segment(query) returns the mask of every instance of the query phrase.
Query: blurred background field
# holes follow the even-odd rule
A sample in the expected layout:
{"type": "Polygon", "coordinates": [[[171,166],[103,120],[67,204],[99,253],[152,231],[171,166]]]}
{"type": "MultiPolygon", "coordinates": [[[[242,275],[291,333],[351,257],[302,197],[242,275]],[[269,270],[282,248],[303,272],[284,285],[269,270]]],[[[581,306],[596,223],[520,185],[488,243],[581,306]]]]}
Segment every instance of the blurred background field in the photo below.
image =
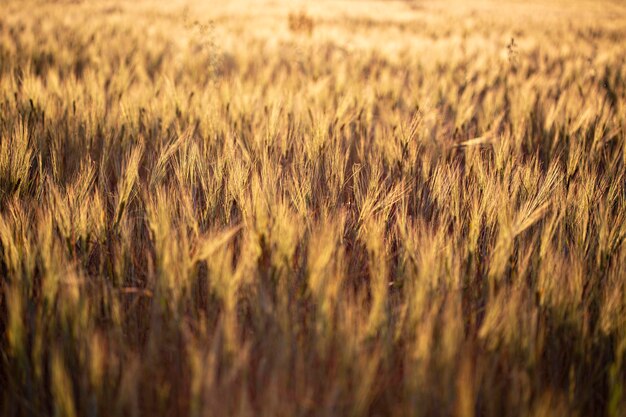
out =
{"type": "Polygon", "coordinates": [[[0,414],[10,416],[137,416],[141,415],[242,416],[626,416],[626,138],[626,4],[619,1],[207,1],[25,1],[3,0],[0,10],[0,414]]]}

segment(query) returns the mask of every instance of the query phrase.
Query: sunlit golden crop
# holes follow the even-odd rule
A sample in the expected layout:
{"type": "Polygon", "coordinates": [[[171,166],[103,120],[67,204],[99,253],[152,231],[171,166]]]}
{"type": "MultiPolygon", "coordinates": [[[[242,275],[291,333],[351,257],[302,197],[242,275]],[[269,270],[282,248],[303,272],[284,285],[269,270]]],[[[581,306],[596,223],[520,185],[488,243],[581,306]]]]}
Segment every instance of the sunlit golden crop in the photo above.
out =
{"type": "Polygon", "coordinates": [[[617,0],[318,1],[0,0],[0,416],[389,416],[626,416],[626,4],[617,0]]]}

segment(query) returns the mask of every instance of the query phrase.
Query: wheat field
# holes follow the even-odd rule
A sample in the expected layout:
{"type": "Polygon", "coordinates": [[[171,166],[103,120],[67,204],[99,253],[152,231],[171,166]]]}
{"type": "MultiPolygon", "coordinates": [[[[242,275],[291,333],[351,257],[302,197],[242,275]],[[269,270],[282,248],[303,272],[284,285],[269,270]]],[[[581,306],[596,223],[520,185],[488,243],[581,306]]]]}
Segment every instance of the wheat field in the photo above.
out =
{"type": "Polygon", "coordinates": [[[82,0],[68,1],[1,0],[0,5],[0,414],[4,416],[490,416],[626,416],[626,4],[615,0],[321,1],[82,0]]]}

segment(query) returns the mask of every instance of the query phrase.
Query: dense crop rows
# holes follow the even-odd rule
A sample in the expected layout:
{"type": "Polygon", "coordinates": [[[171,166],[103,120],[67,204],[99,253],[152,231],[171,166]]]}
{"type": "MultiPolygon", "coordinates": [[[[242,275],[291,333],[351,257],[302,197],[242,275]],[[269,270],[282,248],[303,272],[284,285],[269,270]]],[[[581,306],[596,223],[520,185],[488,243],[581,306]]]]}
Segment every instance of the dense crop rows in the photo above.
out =
{"type": "Polygon", "coordinates": [[[611,2],[323,2],[302,7],[285,2],[226,3],[133,1],[36,2],[4,0],[0,17],[0,415],[383,416],[624,416],[626,412],[626,63],[626,6],[611,2]]]}

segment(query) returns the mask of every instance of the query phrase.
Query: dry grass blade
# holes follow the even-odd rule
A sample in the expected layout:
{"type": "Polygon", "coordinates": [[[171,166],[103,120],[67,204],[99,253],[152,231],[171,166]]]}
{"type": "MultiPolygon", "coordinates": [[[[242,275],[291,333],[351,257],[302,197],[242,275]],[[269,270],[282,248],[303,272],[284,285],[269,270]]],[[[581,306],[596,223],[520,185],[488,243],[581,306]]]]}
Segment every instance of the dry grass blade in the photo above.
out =
{"type": "Polygon", "coordinates": [[[200,261],[205,260],[214,254],[222,247],[232,240],[243,227],[240,225],[218,233],[205,236],[199,237],[193,252],[191,256],[194,263],[200,261]]]}

